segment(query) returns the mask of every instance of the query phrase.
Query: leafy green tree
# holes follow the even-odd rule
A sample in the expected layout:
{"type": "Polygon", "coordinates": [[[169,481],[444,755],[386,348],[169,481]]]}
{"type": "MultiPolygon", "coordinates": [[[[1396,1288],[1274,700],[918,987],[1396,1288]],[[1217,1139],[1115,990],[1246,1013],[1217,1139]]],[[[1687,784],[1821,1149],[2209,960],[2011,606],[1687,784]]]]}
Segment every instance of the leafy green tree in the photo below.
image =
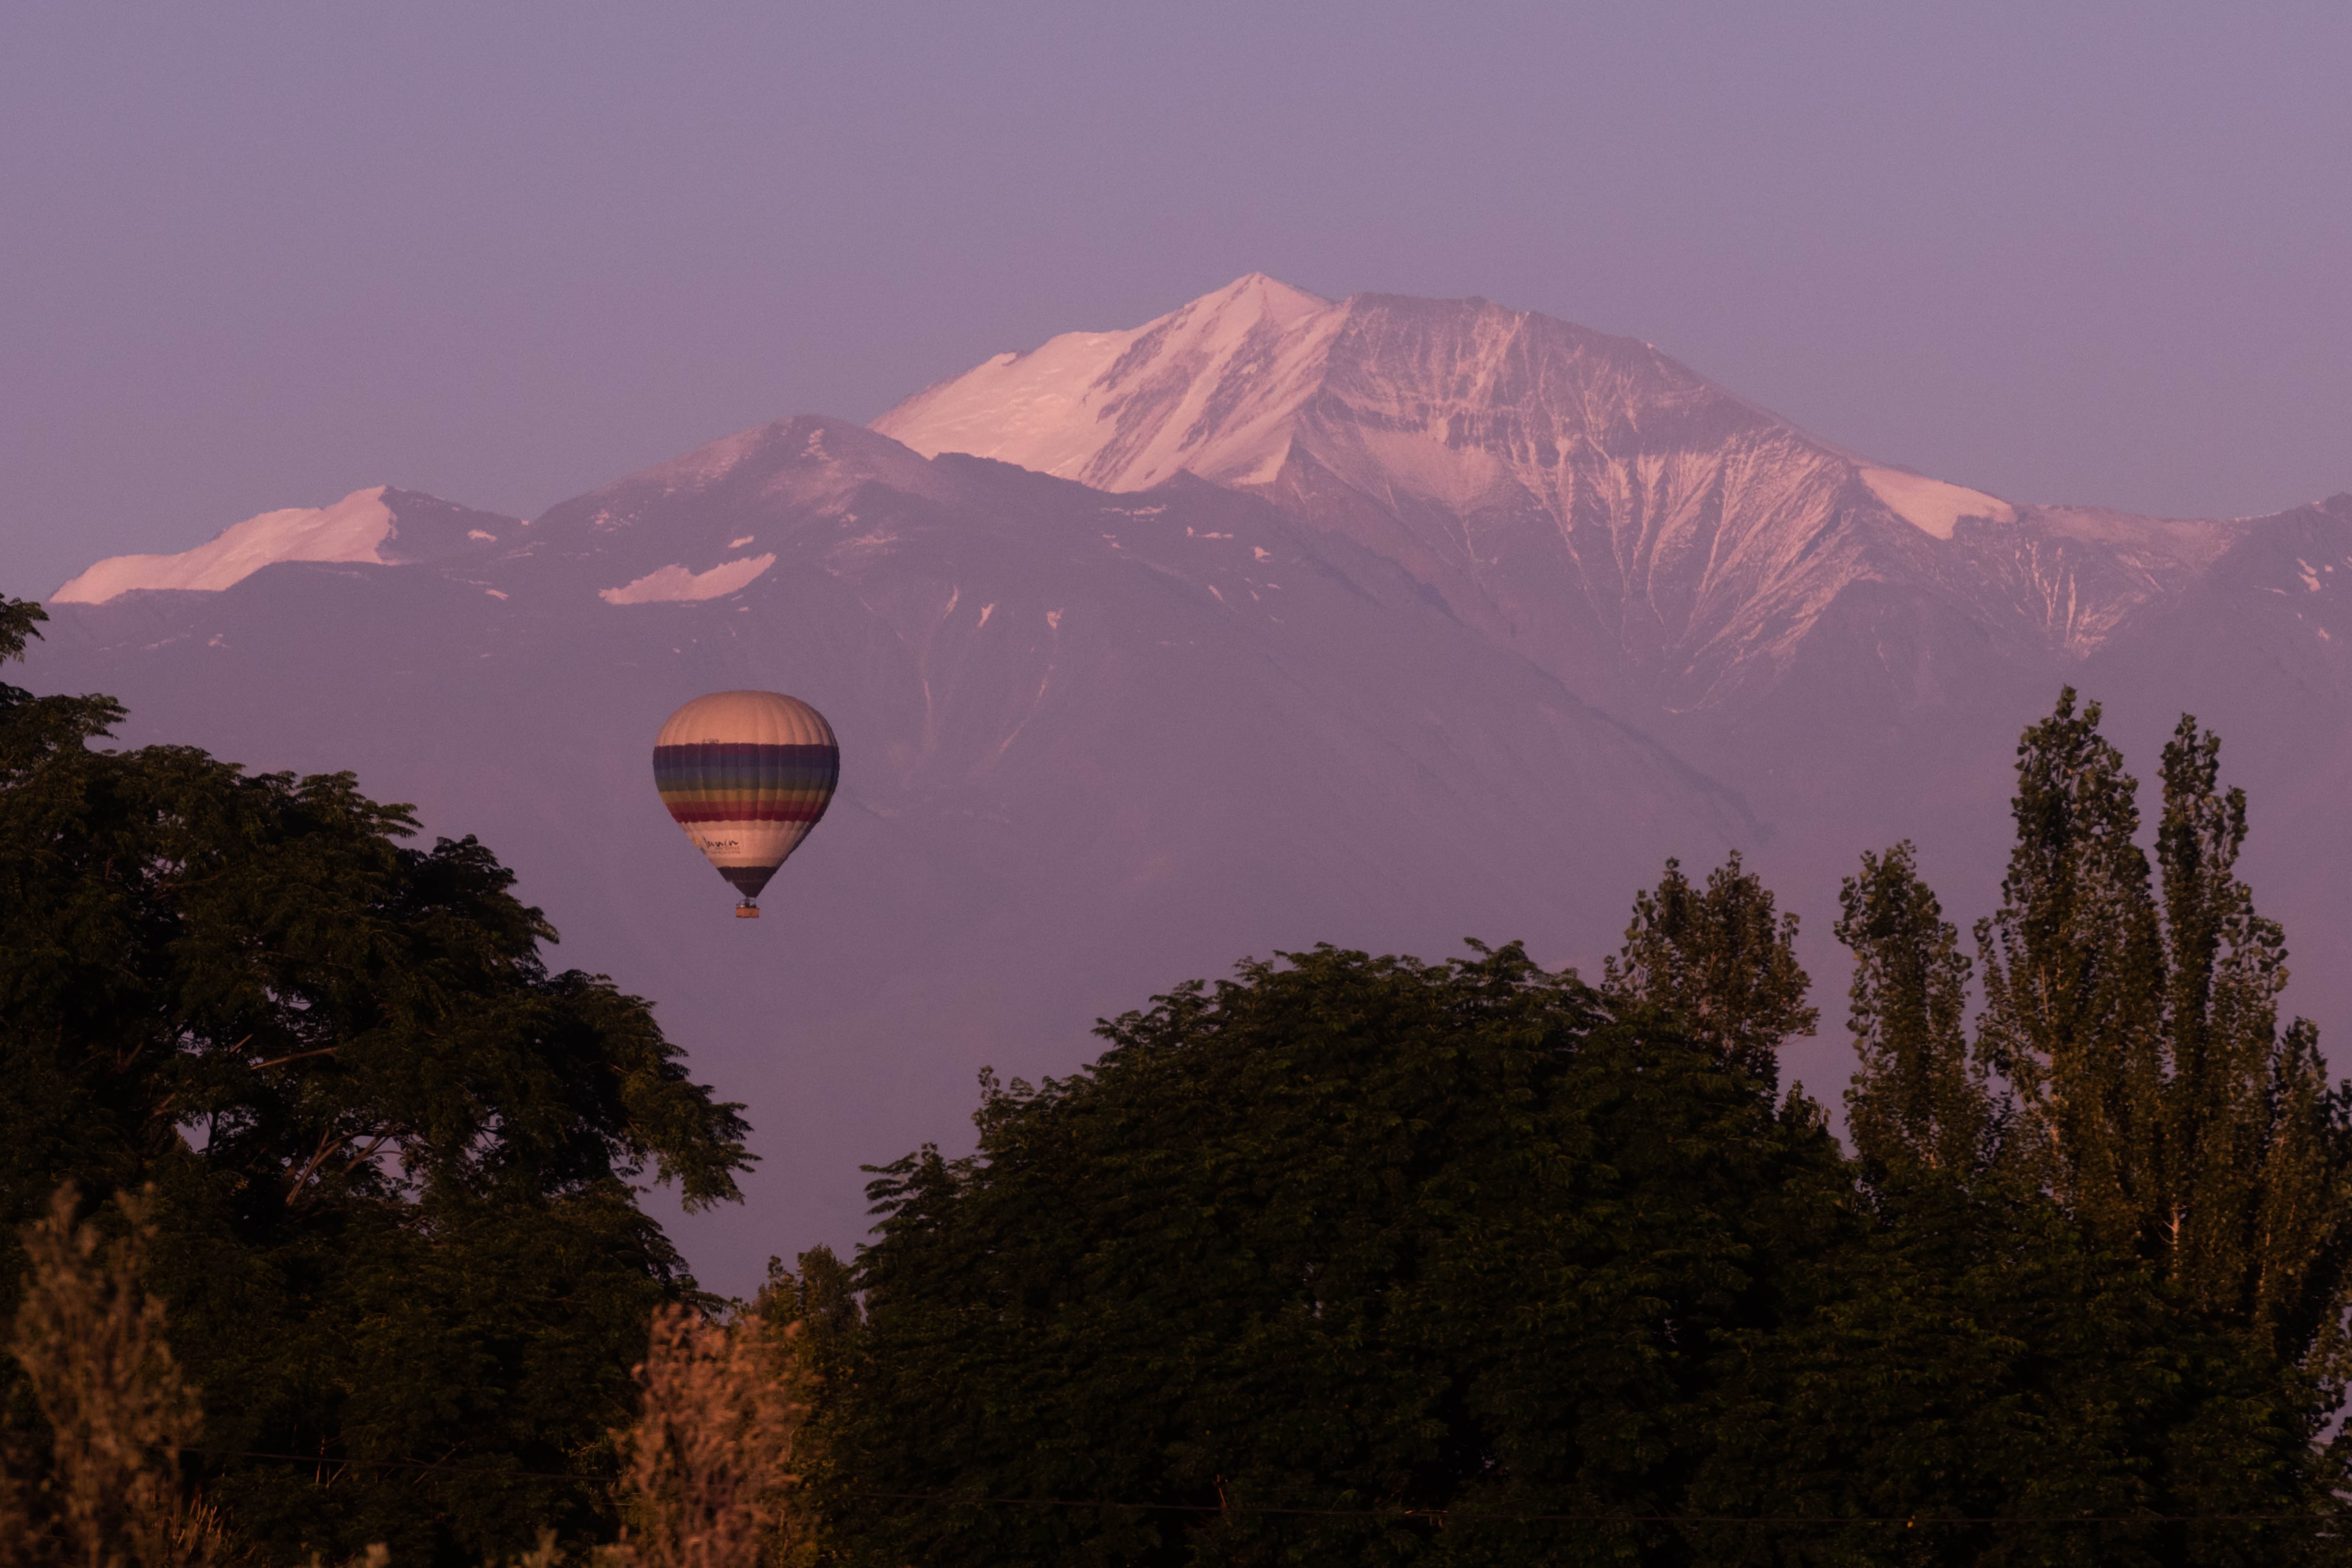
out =
{"type": "Polygon", "coordinates": [[[1612,999],[1652,1005],[1675,1017],[1690,1037],[1717,1050],[1727,1062],[1769,1084],[1777,1082],[1777,1051],[1786,1038],[1813,1033],[1819,1012],[1804,1002],[1811,983],[1796,956],[1797,915],[1775,916],[1774,898],[1735,850],[1701,889],[1691,884],[1672,858],[1658,888],[1638,894],[1621,954],[1604,961],[1603,992],[1612,999]]]}
{"type": "Polygon", "coordinates": [[[1865,1169],[1879,1174],[1908,1166],[1967,1176],[1988,1167],[1997,1154],[2006,1111],[1981,1058],[1972,1054],[1966,1035],[1969,963],[1933,891],[1916,875],[1915,847],[1906,840],[1880,855],[1864,852],[1860,874],[1843,881],[1836,935],[1854,956],[1849,1021],[1860,1064],[1846,1098],[1849,1135],[1865,1169]]]}
{"type": "Polygon", "coordinates": [[[2027,729],[2019,745],[2016,837],[1999,912],[1978,925],[1986,1005],[1979,1026],[1979,1047],[2015,1088],[2021,1112],[2011,1144],[2021,1171],[2053,1193],[2097,1244],[2127,1252],[2146,1250],[2164,1213],[2163,944],[2147,858],[2137,845],[2137,787],[2116,748],[2098,733],[2099,705],[2075,710],[2075,692],[2067,688],[2051,717],[2027,729]]]}
{"type": "Polygon", "coordinates": [[[1699,1557],[1709,1563],[1872,1568],[1958,1564],[2241,1565],[2250,1568],[2338,1562],[2347,1516],[2333,1486],[2341,1471],[2319,1444],[2328,1402],[2261,1339],[2192,1312],[2157,1274],[2093,1245],[2047,1195],[1912,1164],[1888,1173],[1865,1235],[1792,1278],[1786,1310],[1770,1332],[1757,1334],[1711,1425],[1716,1443],[1692,1488],[1692,1511],[1743,1522],[1693,1527],[1699,1557]]]}
{"type": "MultiPolygon", "coordinates": [[[[792,1458],[798,1483],[794,1500],[831,1496],[859,1484],[859,1478],[844,1472],[825,1439],[859,1394],[857,1347],[864,1319],[854,1271],[827,1247],[819,1246],[799,1255],[797,1270],[785,1268],[781,1258],[771,1258],[768,1278],[751,1306],[791,1364],[784,1369],[798,1398],[809,1406],[809,1419],[796,1437],[792,1458]]],[[[793,1528],[770,1554],[771,1568],[812,1568],[842,1561],[823,1515],[803,1505],[793,1510],[793,1528]]]]}
{"type": "Polygon", "coordinates": [[[1612,1020],[1594,993],[1508,947],[1436,965],[1323,948],[1179,991],[1102,1027],[1110,1049],[1076,1078],[987,1089],[976,1156],[952,1162],[928,1149],[885,1169],[874,1190],[885,1217],[859,1268],[868,1317],[858,1337],[856,1391],[827,1438],[840,1472],[859,1480],[830,1500],[858,1560],[876,1563],[1344,1563],[1689,1561],[1670,1515],[1708,1447],[1706,1403],[1740,1331],[1770,1323],[1791,1259],[1818,1254],[1852,1218],[1843,1162],[1818,1125],[1780,1119],[1762,1085],[1666,1029],[1612,1020]],[[1568,1525],[1523,1516],[1561,1512],[1617,1518],[1568,1525]]]}
{"type": "Polygon", "coordinates": [[[2300,1017],[2281,1031],[2276,1000],[2287,979],[2284,931],[2258,913],[2234,867],[2248,830],[2243,790],[2219,788],[2219,739],[2185,714],[2163,753],[2163,810],[2157,838],[2164,910],[2164,1026],[2168,1073],[2164,1100],[2164,1212],[2158,1216],[2158,1239],[2170,1276],[2202,1308],[2255,1322],[2291,1359],[2316,1354],[2338,1375],[2352,1239],[2352,1162],[2347,1162],[2346,1093],[2331,1090],[2314,1026],[2300,1017]]]}
{"type": "Polygon", "coordinates": [[[1978,928],[1987,979],[1979,1048],[2005,1072],[2020,1097],[2019,1170],[2056,1196],[2097,1244],[2143,1258],[2203,1310],[2267,1335],[2281,1354],[2339,1386],[2347,1371],[2343,1323],[2352,1301],[2352,1091],[2330,1085],[2315,1027],[2303,1019],[2280,1029],[2276,1001],[2287,977],[2284,931],[2259,914],[2234,868],[2248,829],[2243,792],[2220,788],[2219,740],[2185,715],[2164,753],[2157,844],[2161,899],[2139,846],[2136,787],[2115,748],[2097,733],[2098,705],[2075,710],[2073,689],[2021,742],[2016,846],[2000,913],[1978,928]]]}
{"type": "MultiPolygon", "coordinates": [[[[553,930],[509,892],[513,876],[472,838],[416,849],[408,809],[369,801],[348,775],[248,774],[188,747],[89,751],[121,710],[104,699],[36,699],[10,687],[0,700],[0,1204],[21,1224],[66,1180],[94,1195],[155,1185],[161,1230],[150,1279],[169,1303],[173,1349],[203,1394],[207,1492],[271,1555],[291,1560],[388,1540],[404,1563],[470,1562],[528,1545],[543,1521],[575,1538],[604,1527],[608,1429],[626,1424],[650,1310],[695,1289],[631,1184],[643,1174],[676,1183],[689,1208],[733,1198],[746,1155],[739,1110],[694,1083],[645,1005],[597,975],[549,972],[540,953],[553,930]]],[[[0,651],[20,653],[38,608],[12,603],[0,612],[0,651]]],[[[15,1247],[0,1256],[0,1291],[14,1300],[24,1262],[15,1247]]]]}

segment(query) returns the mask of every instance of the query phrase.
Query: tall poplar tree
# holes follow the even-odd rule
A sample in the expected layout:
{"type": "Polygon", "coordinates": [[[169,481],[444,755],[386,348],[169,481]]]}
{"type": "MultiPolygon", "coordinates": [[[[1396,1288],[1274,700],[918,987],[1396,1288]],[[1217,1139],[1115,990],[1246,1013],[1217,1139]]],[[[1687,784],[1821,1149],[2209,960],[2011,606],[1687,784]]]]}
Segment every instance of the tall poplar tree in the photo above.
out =
{"type": "Polygon", "coordinates": [[[2137,1254],[2204,1310],[2255,1329],[2281,1356],[2337,1381],[2349,1370],[2342,1321],[2352,1305],[2352,1089],[2331,1086],[2314,1026],[2299,1018],[2282,1030],[2276,1003],[2287,978],[2284,931],[2259,913],[2234,868],[2248,832],[2244,792],[2220,787],[2219,740],[2185,715],[2163,755],[2157,879],[2137,842],[2136,787],[2115,748],[2097,733],[2098,705],[2080,710],[2069,688],[2051,717],[2025,731],[2019,753],[2018,836],[2000,913],[1979,926],[1986,998],[1979,1047],[2016,1088],[2018,1169],[2045,1185],[2099,1245],[2137,1254]]]}
{"type": "Polygon", "coordinates": [[[2100,705],[2076,706],[2076,692],[2064,688],[2053,715],[2025,731],[2017,752],[2016,838],[1999,911],[1976,928],[1985,981],[1979,1047],[2015,1088],[2021,1112],[2011,1148],[2021,1171],[2047,1186],[2099,1245],[2137,1251],[2154,1241],[2163,1209],[2162,941],[2147,858],[2137,844],[2137,786],[2116,749],[2099,733],[2100,705]]]}
{"type": "Polygon", "coordinates": [[[1861,873],[1843,881],[1836,935],[1855,958],[1848,1020],[1861,1064],[1846,1096],[1849,1131],[1857,1154],[1873,1175],[1914,1168],[1965,1177],[1989,1167],[1998,1150],[2008,1107],[1990,1082],[1985,1062],[1969,1049],[1965,1029],[1970,964],[1936,896],[1916,873],[1915,847],[1906,839],[1881,854],[1864,853],[1861,873]]]}
{"type": "Polygon", "coordinates": [[[2245,793],[2220,788],[2219,739],[2185,714],[2163,753],[2163,810],[2157,838],[2165,921],[2164,1031],[2170,1070],[2164,1096],[2164,1208],[2158,1217],[2158,1239],[2168,1274],[2200,1307],[2252,1320],[2289,1354],[2333,1356],[2347,1301],[2347,1217],[2352,1217],[2352,1179],[2347,1179],[2344,1097],[2330,1091],[2315,1026],[2298,1017],[2282,1033],[2276,1003],[2288,977],[2284,931],[2254,910],[2251,889],[2234,872],[2248,828],[2245,793]]]}
{"type": "Polygon", "coordinates": [[[1813,1034],[1819,1012],[1804,1001],[1811,984],[1794,952],[1798,916],[1776,914],[1773,897],[1735,849],[1701,889],[1693,885],[1672,858],[1658,888],[1638,893],[1622,952],[1604,961],[1603,994],[1612,1000],[1654,1005],[1674,1017],[1694,1040],[1713,1049],[1728,1063],[1767,1083],[1777,1083],[1777,1049],[1787,1037],[1813,1034]]]}

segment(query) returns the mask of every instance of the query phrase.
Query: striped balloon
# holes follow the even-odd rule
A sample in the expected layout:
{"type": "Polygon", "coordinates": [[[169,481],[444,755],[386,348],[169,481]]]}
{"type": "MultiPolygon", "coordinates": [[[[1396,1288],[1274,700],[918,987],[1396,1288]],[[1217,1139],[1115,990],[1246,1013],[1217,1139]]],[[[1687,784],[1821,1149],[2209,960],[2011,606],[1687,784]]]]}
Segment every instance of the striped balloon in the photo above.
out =
{"type": "Polygon", "coordinates": [[[681,707],[661,727],[653,754],[656,786],[669,813],[723,877],[744,895],[738,916],[756,917],[756,897],[824,813],[838,780],[839,760],[836,738],[823,715],[804,702],[772,691],[741,690],[702,695],[681,707]]]}

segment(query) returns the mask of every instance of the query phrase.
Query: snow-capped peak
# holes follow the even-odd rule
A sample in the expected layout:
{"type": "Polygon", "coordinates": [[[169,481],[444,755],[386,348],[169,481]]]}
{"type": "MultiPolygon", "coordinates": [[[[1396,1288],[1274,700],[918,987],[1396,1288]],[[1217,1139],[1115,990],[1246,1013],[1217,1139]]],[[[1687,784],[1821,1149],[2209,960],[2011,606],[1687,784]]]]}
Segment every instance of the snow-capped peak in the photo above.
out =
{"type": "Polygon", "coordinates": [[[286,509],[262,513],[229,527],[208,542],[176,554],[135,554],[103,559],[60,587],[51,597],[56,603],[101,603],[136,589],[222,590],[261,568],[282,561],[383,563],[379,549],[393,531],[394,513],[386,500],[387,486],[355,490],[327,507],[286,509]]]}
{"type": "Polygon", "coordinates": [[[421,492],[381,486],[357,490],[325,507],[284,509],[263,513],[233,525],[205,544],[179,553],[128,555],[102,560],[59,588],[52,603],[102,603],[135,589],[218,591],[231,586],[264,567],[279,563],[353,563],[396,565],[481,557],[497,550],[500,537],[523,525],[522,520],[458,506],[421,492]]]}
{"type": "Polygon", "coordinates": [[[1144,489],[1186,469],[1224,483],[1265,477],[1283,453],[1281,419],[1313,384],[1318,351],[1342,317],[1342,307],[1260,273],[1252,273],[1136,329],[1059,335],[1033,351],[1000,354],[968,373],[918,394],[875,422],[873,428],[929,457],[945,451],[971,453],[1117,491],[1144,489]]]}
{"type": "Polygon", "coordinates": [[[1716,702],[1744,679],[1781,667],[1814,622],[1851,583],[1891,574],[1907,580],[1923,568],[1890,521],[1948,542],[1964,517],[2014,524],[2019,512],[1998,497],[1871,462],[1819,440],[1643,342],[1477,299],[1438,300],[1361,293],[1334,303],[1255,273],[1131,331],[1064,334],[1028,353],[1002,354],[891,409],[873,427],[921,453],[970,452],[1119,492],[1143,489],[1183,474],[1255,492],[1400,563],[1461,615],[1570,680],[1610,659],[1628,660],[1675,685],[1678,706],[1716,702]]]}
{"type": "Polygon", "coordinates": [[[1316,460],[1375,494],[1402,490],[1456,510],[1474,509],[1514,487],[1552,503],[1560,480],[1559,453],[1622,443],[1611,426],[1773,426],[1841,471],[1855,473],[1887,510],[1933,537],[1948,540],[1961,517],[2015,521],[2010,503],[1977,490],[1858,459],[1817,443],[1644,344],[1476,300],[1433,301],[1362,295],[1336,303],[1255,272],[1137,329],[1059,335],[1029,353],[1005,353],[905,401],[872,426],[921,453],[970,452],[1117,491],[1146,489],[1184,470],[1222,484],[1272,483],[1301,437],[1316,460]],[[1343,434],[1328,427],[1342,408],[1362,413],[1343,434]]]}

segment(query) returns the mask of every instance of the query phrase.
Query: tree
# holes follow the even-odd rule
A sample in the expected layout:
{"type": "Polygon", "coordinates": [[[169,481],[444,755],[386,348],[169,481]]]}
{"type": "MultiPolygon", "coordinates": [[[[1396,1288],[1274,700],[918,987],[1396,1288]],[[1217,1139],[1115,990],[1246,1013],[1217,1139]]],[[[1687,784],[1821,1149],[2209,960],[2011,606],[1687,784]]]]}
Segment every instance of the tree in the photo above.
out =
{"type": "Polygon", "coordinates": [[[1863,1235],[1792,1275],[1786,1306],[1770,1331],[1755,1335],[1710,1424],[1714,1444],[1691,1489],[1694,1513],[1762,1517],[1693,1528],[1700,1561],[1729,1567],[2098,1563],[2105,1568],[2271,1568],[2338,1561],[2347,1512],[2334,1488],[2341,1468],[2320,1444],[2330,1404],[2260,1338],[2191,1310],[2156,1273],[2091,1244],[2052,1199],[2000,1180],[1971,1182],[1916,1166],[1893,1170],[1863,1235]]]}
{"type": "Polygon", "coordinates": [[[27,1473],[0,1526],[0,1559],[21,1564],[94,1565],[98,1568],[199,1568],[224,1556],[216,1519],[182,1487],[183,1457],[196,1436],[200,1413],[164,1337],[163,1304],[144,1290],[144,1263],[155,1237],[149,1201],[121,1194],[113,1207],[123,1234],[107,1240],[95,1224],[77,1220],[78,1196],[69,1186],[56,1193],[47,1215],[26,1228],[23,1238],[32,1263],[8,1346],[46,1430],[38,1468],[8,1455],[27,1473]]]}
{"type": "MultiPolygon", "coordinates": [[[[634,1197],[640,1175],[676,1183],[689,1208],[733,1198],[747,1155],[739,1111],[692,1081],[645,1005],[595,974],[549,972],[540,953],[553,929],[509,891],[514,877],[472,838],[413,848],[409,810],[368,800],[350,775],[248,774],[188,747],[88,751],[120,709],[104,699],[0,695],[0,1203],[28,1220],[62,1180],[98,1194],[155,1186],[159,1231],[151,1279],[170,1308],[174,1352],[204,1394],[206,1489],[248,1534],[279,1555],[335,1554],[387,1540],[402,1563],[470,1562],[528,1544],[543,1521],[576,1538],[606,1528],[607,1430],[625,1424],[649,1314],[696,1291],[673,1247],[634,1197]]],[[[20,653],[38,608],[12,603],[0,615],[0,649],[20,653]]],[[[14,1299],[25,1259],[0,1253],[0,1291],[14,1299]]]]}
{"type": "Polygon", "coordinates": [[[2352,1161],[2347,1161],[2346,1095],[2330,1089],[2314,1025],[2300,1017],[2281,1032],[2276,1001],[2287,980],[2284,931],[2254,911],[2251,889],[2234,873],[2248,828],[2243,790],[2219,788],[2220,740],[2185,714],[2163,753],[2163,809],[2157,837],[2164,910],[2164,1029],[2168,1073],[2164,1094],[2164,1208],[2155,1230],[2168,1275],[2204,1309],[2252,1321],[2292,1360],[2317,1352],[2337,1378],[2343,1320],[2352,1295],[2352,1161]]]}
{"type": "Polygon", "coordinates": [[[2077,711],[2069,688],[2050,718],[2028,729],[2020,743],[2018,837],[2000,913],[1978,928],[1987,981],[1979,1048],[2008,1075],[2021,1100],[2019,1171],[2048,1190],[2099,1245],[2140,1257],[2201,1310],[2268,1336],[2278,1353],[2338,1386],[2348,1370],[2342,1323],[2352,1304],[2352,1091],[2330,1085],[2314,1026],[2301,1018],[2280,1029],[2276,1001],[2287,977],[2284,931],[2259,914],[2234,868],[2248,830],[2244,794],[2220,788],[2220,741],[2184,715],[2162,757],[2162,809],[2157,834],[2160,903],[2137,835],[2136,787],[2115,748],[2097,733],[2098,705],[2077,711]]]}
{"type": "Polygon", "coordinates": [[[2022,1171],[2052,1191],[2098,1245],[2139,1253],[2152,1242],[2163,1211],[2163,947],[2147,859],[2135,839],[2139,826],[2135,781],[2124,772],[2122,755],[2098,732],[2099,705],[2076,711],[2074,690],[2067,688],[2051,716],[2024,731],[2018,751],[2017,837],[1998,913],[1977,926],[1987,1005],[1979,1026],[1979,1047],[2014,1087],[2021,1111],[2011,1146],[2022,1171]]]}
{"type": "Polygon", "coordinates": [[[625,1525],[619,1542],[597,1553],[597,1568],[747,1568],[751,1563],[805,1562],[809,1542],[799,1501],[802,1431],[811,1411],[813,1371],[794,1345],[804,1331],[797,1321],[779,1326],[756,1307],[719,1321],[675,1304],[656,1313],[647,1357],[637,1373],[644,1399],[636,1422],[621,1437],[625,1525]]]}
{"type": "Polygon", "coordinates": [[[1997,1153],[2007,1110],[1990,1084],[1985,1060],[1970,1052],[1966,1034],[1969,963],[1933,891],[1916,875],[1915,847],[1906,840],[1880,855],[1864,853],[1861,873],[1843,881],[1836,935],[1854,956],[1848,1022],[1861,1063],[1846,1097],[1849,1134],[1864,1169],[1879,1175],[1907,1167],[1967,1177],[1990,1166],[1997,1153]]]}
{"type": "Polygon", "coordinates": [[[884,1218],[858,1271],[867,1300],[850,1399],[825,1436],[840,1472],[859,1479],[828,1500],[858,1561],[941,1564],[1038,1562],[1382,1563],[1428,1556],[1461,1563],[1685,1561],[1671,1514],[1708,1444],[1706,1405],[1740,1331],[1769,1322],[1790,1259],[1817,1254],[1850,1219],[1843,1167],[1825,1132],[1780,1119],[1763,1085],[1654,1022],[1616,1022],[1574,976],[1543,973],[1515,945],[1435,965],[1326,948],[1243,966],[1236,981],[1183,988],[1101,1028],[1110,1048],[1076,1078],[985,1089],[977,1155],[951,1161],[926,1149],[885,1169],[874,1189],[884,1218]],[[1523,1517],[1552,1511],[1633,1517],[1571,1528],[1523,1517]]]}
{"type": "MultiPolygon", "coordinates": [[[[104,735],[125,715],[121,705],[103,696],[37,698],[28,691],[0,679],[0,787],[41,760],[62,749],[79,747],[89,738],[104,735]]],[[[38,624],[49,618],[39,604],[0,597],[0,668],[24,657],[31,640],[39,638],[38,624]]]]}
{"type": "Polygon", "coordinates": [[[1795,954],[1798,917],[1791,912],[1775,921],[1774,898],[1735,850],[1701,889],[1693,887],[1672,858],[1658,888],[1638,894],[1621,954],[1604,961],[1603,992],[1613,999],[1652,1005],[1676,1018],[1692,1038],[1710,1047],[1738,1069],[1769,1084],[1777,1084],[1777,1051],[1786,1037],[1812,1034],[1819,1014],[1804,1001],[1811,984],[1795,954]]]}

